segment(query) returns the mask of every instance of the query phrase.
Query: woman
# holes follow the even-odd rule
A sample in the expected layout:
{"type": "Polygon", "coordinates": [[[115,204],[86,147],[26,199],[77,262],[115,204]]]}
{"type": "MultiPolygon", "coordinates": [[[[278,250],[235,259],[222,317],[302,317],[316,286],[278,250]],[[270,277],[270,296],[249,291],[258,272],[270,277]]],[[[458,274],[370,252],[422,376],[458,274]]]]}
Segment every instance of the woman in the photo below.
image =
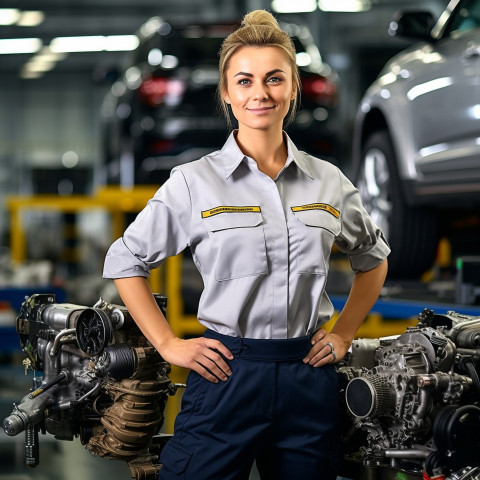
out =
{"type": "Polygon", "coordinates": [[[114,243],[107,254],[104,277],[113,278],[123,301],[146,336],[167,362],[191,369],[173,437],[162,452],[160,480],[180,479],[209,480],[247,479],[254,459],[262,479],[334,479],[337,473],[339,456],[337,379],[332,363],[343,359],[358,328],[379,295],[387,270],[388,245],[361,205],[358,192],[335,166],[298,151],[282,129],[288,113],[294,111],[299,98],[300,84],[292,41],[268,12],[258,10],[246,15],[241,27],[226,38],[220,52],[219,99],[226,112],[229,106],[238,123],[238,130],[232,132],[223,148],[197,161],[177,167],[121,238],[114,243]],[[203,337],[185,340],[176,337],[155,303],[145,277],[167,257],[179,253],[189,246],[204,282],[197,318],[208,329],[203,337]],[[350,295],[331,333],[320,328],[334,312],[325,290],[329,257],[333,243],[348,254],[355,275],[350,295]]]}

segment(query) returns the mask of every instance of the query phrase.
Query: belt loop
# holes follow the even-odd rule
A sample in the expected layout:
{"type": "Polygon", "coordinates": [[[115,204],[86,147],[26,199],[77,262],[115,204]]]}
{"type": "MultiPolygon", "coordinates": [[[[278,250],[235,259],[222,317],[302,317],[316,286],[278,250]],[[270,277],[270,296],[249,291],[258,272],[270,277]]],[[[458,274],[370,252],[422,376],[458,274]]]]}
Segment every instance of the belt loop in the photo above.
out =
{"type": "Polygon", "coordinates": [[[248,350],[249,348],[249,347],[245,341],[245,340],[242,336],[241,338],[241,342],[239,352],[235,355],[238,357],[240,357],[242,353],[248,350]]]}

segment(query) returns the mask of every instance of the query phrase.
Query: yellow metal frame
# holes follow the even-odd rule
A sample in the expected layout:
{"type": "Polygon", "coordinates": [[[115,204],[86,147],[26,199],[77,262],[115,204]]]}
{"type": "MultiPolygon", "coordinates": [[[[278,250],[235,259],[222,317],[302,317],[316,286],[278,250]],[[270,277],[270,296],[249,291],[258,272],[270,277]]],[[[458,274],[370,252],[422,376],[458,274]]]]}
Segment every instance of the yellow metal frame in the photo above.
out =
{"type": "Polygon", "coordinates": [[[118,238],[122,235],[125,228],[125,214],[139,212],[154,194],[158,187],[152,186],[143,186],[128,190],[110,186],[99,189],[93,196],[81,195],[60,196],[56,195],[11,196],[6,199],[7,208],[10,212],[11,248],[11,255],[14,262],[23,262],[26,258],[26,240],[21,219],[22,213],[27,210],[53,210],[68,213],[75,213],[86,210],[99,209],[106,210],[111,215],[113,227],[113,237],[118,238]]]}

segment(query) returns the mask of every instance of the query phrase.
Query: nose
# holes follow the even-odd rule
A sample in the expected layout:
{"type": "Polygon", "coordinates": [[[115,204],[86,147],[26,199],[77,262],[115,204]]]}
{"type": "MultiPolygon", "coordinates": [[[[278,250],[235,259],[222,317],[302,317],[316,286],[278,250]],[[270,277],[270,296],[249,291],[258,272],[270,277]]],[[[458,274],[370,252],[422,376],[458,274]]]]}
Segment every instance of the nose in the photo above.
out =
{"type": "Polygon", "coordinates": [[[256,100],[263,101],[267,99],[268,97],[267,91],[263,85],[260,85],[255,88],[255,89],[253,97],[256,100]]]}

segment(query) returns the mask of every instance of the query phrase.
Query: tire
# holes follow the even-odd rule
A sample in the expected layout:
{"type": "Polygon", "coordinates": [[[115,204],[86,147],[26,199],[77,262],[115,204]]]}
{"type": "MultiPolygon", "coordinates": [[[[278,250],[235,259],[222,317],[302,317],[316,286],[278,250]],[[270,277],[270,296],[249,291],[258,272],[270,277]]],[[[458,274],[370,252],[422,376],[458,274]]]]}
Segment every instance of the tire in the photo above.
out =
{"type": "Polygon", "coordinates": [[[417,278],[432,266],[435,258],[438,241],[437,236],[437,223],[435,213],[429,209],[409,206],[404,197],[396,164],[396,158],[389,133],[384,129],[371,134],[367,139],[362,150],[361,161],[355,179],[365,207],[375,223],[382,229],[391,247],[391,253],[388,259],[389,265],[389,278],[417,278]]]}

